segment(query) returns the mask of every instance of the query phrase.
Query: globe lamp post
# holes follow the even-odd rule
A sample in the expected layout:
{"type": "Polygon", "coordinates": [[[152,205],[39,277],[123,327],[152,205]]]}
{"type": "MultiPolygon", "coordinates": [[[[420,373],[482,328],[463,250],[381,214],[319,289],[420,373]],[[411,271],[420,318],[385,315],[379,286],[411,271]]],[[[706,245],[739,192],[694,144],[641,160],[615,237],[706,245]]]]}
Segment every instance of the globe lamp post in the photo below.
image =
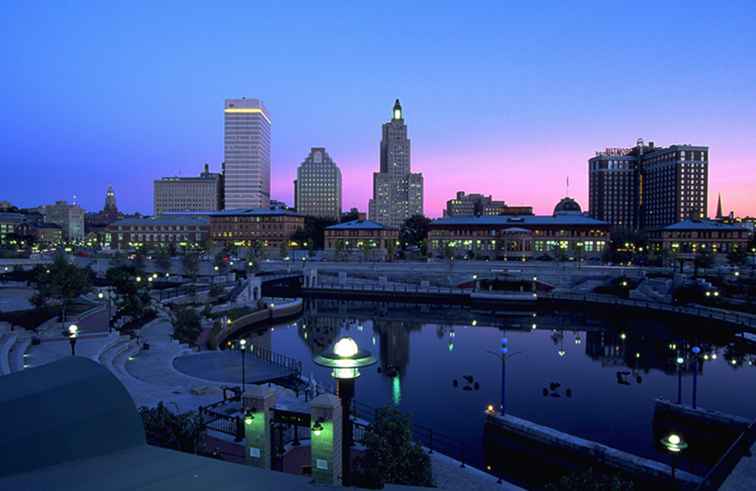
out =
{"type": "Polygon", "coordinates": [[[315,357],[315,363],[332,369],[332,376],[337,382],[337,394],[341,400],[342,406],[342,426],[343,430],[342,447],[342,481],[344,486],[349,486],[351,482],[351,468],[350,449],[352,442],[353,429],[351,421],[351,407],[355,391],[355,380],[360,374],[359,369],[372,365],[377,361],[368,351],[360,349],[352,337],[342,337],[327,351],[315,357]]]}
{"type": "Polygon", "coordinates": [[[245,353],[247,340],[242,338],[239,342],[240,347],[241,357],[242,376],[241,380],[242,390],[242,395],[246,387],[245,366],[246,351],[245,353]]]}
{"type": "Polygon", "coordinates": [[[676,477],[675,473],[676,461],[679,457],[682,451],[683,451],[689,446],[678,434],[672,433],[660,440],[665,449],[671,453],[674,458],[671,467],[671,475],[673,482],[676,482],[676,477]]]}
{"type": "Polygon", "coordinates": [[[75,324],[71,324],[65,332],[64,330],[64,334],[68,337],[71,348],[71,355],[75,357],[75,347],[78,335],[78,326],[75,324]]]}

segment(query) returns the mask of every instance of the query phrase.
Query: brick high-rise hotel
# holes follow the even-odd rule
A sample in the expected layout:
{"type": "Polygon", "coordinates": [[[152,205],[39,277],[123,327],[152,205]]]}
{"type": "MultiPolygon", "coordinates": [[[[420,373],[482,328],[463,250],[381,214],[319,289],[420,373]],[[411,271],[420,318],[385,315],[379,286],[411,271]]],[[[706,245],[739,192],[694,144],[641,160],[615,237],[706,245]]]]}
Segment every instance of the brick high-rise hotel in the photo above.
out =
{"type": "Polygon", "coordinates": [[[589,160],[589,213],[593,217],[610,223],[616,227],[629,230],[654,229],[673,224],[691,217],[702,218],[707,216],[708,178],[708,164],[709,150],[707,146],[675,145],[667,147],[655,147],[653,141],[646,144],[640,139],[634,148],[607,148],[589,160]]]}

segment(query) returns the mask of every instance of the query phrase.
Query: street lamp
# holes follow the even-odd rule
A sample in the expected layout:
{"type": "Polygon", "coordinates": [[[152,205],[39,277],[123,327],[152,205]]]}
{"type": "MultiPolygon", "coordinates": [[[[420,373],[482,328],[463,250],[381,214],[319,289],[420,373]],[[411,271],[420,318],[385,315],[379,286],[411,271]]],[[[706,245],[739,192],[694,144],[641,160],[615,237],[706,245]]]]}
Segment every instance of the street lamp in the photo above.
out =
{"type": "Polygon", "coordinates": [[[344,486],[349,486],[351,482],[351,468],[350,449],[352,442],[353,429],[350,417],[351,407],[355,391],[355,379],[360,376],[359,368],[373,365],[376,361],[369,351],[361,350],[352,337],[342,337],[327,351],[315,357],[315,364],[333,369],[331,374],[337,383],[337,394],[340,398],[342,403],[342,426],[343,430],[342,447],[342,481],[344,486]]]}
{"type": "Polygon", "coordinates": [[[112,327],[111,323],[112,319],[112,300],[111,293],[108,289],[107,294],[101,290],[98,294],[98,298],[101,300],[107,299],[108,326],[108,331],[112,333],[112,327]]]}
{"type": "Polygon", "coordinates": [[[685,361],[683,357],[678,355],[675,361],[677,367],[678,381],[678,393],[677,404],[682,404],[682,373],[681,368],[684,362],[685,361]]]}
{"type": "Polygon", "coordinates": [[[697,374],[699,367],[699,355],[701,351],[701,347],[695,346],[690,349],[694,356],[693,379],[692,402],[693,409],[695,409],[697,405],[697,374]]]}
{"type": "Polygon", "coordinates": [[[75,346],[78,334],[79,327],[75,324],[71,324],[65,332],[64,330],[64,335],[68,337],[71,348],[71,355],[75,357],[75,346]]]}
{"type": "Polygon", "coordinates": [[[247,340],[242,338],[239,342],[240,346],[240,350],[242,357],[242,391],[244,391],[246,386],[245,381],[245,349],[247,341],[245,341],[247,340]]]}
{"type": "Polygon", "coordinates": [[[682,440],[682,438],[677,434],[673,433],[661,439],[661,443],[674,457],[671,466],[671,474],[673,482],[676,481],[675,468],[676,461],[679,457],[680,453],[688,447],[688,444],[682,440]]]}

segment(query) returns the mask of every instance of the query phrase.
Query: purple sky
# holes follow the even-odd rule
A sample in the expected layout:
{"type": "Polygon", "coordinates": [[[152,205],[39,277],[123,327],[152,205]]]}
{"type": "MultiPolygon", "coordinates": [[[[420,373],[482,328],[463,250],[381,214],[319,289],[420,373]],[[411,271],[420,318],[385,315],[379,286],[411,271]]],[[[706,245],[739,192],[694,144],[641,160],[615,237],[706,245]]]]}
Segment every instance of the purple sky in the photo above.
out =
{"type": "Polygon", "coordinates": [[[26,2],[5,7],[0,22],[5,42],[0,44],[0,160],[4,169],[0,197],[24,207],[76,196],[86,209],[101,209],[107,185],[112,184],[124,211],[152,211],[152,180],[167,175],[195,175],[207,160],[216,170],[223,157],[223,99],[242,96],[263,98],[273,117],[272,196],[291,204],[295,171],[312,146],[325,146],[344,173],[344,207],[365,210],[372,191],[372,174],[378,167],[380,131],[397,96],[402,101],[413,147],[412,168],[425,174],[425,213],[436,217],[456,191],[487,193],[514,205],[533,205],[537,212],[548,213],[565,193],[565,179],[570,176],[570,193],[587,208],[587,159],[605,146],[632,146],[638,137],[663,145],[686,143],[710,146],[709,214],[714,214],[717,194],[722,191],[725,209],[756,216],[756,161],[752,147],[756,133],[756,70],[753,2],[634,2],[623,5],[583,2],[578,5],[556,2],[530,8],[493,3],[470,9],[455,3],[386,3],[282,8],[261,3],[189,8],[183,3],[108,5],[92,2],[28,6],[26,2]]]}

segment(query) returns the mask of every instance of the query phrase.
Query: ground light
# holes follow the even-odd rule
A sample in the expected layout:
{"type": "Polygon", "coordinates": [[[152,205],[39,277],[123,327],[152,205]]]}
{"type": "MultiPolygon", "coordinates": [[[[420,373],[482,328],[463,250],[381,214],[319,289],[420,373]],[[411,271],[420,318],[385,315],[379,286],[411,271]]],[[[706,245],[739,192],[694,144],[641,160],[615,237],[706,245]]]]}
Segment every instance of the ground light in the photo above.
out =
{"type": "Polygon", "coordinates": [[[369,351],[361,350],[353,338],[349,337],[342,337],[328,350],[315,357],[315,364],[333,369],[331,374],[337,383],[337,395],[341,398],[342,410],[342,427],[343,431],[342,444],[342,481],[344,486],[349,486],[351,482],[351,468],[350,449],[352,442],[353,429],[350,416],[351,406],[355,391],[355,380],[360,374],[359,369],[368,366],[373,365],[376,361],[369,351]]]}
{"type": "Polygon", "coordinates": [[[255,407],[251,408],[245,412],[244,421],[246,425],[251,425],[253,421],[255,418],[254,414],[255,410],[254,408],[255,407]]]}
{"type": "Polygon", "coordinates": [[[673,482],[676,481],[675,471],[676,461],[683,450],[687,449],[688,445],[679,434],[672,433],[661,439],[661,443],[673,456],[673,462],[671,466],[671,474],[673,482]]]}
{"type": "Polygon", "coordinates": [[[323,430],[323,425],[322,423],[324,422],[322,418],[318,418],[314,424],[312,425],[311,430],[314,436],[319,436],[323,430]]]}

